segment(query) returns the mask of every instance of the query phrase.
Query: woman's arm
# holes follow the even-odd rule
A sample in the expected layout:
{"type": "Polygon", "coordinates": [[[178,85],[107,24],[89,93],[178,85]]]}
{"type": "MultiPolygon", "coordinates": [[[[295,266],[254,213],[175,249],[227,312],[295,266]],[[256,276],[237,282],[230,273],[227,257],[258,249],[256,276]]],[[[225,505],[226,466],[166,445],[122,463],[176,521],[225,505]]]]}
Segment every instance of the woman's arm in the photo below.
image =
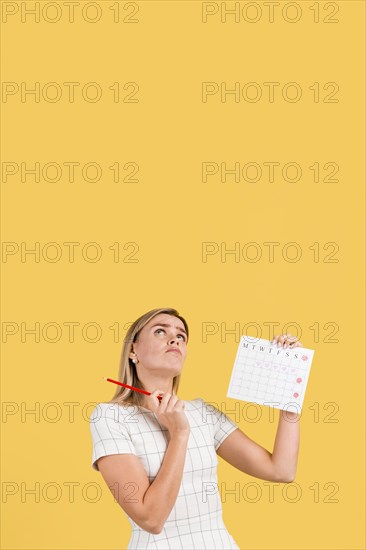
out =
{"type": "Polygon", "coordinates": [[[103,456],[98,461],[98,466],[101,473],[110,490],[114,494],[125,513],[143,529],[153,534],[159,534],[175,503],[180,488],[183,472],[189,435],[185,433],[171,435],[162,464],[154,481],[150,484],[140,458],[131,454],[118,454],[103,456]]]}
{"type": "Polygon", "coordinates": [[[297,413],[285,412],[281,410],[273,454],[266,449],[251,439],[243,432],[238,428],[231,433],[217,449],[217,454],[226,461],[244,473],[262,479],[269,481],[289,483],[295,479],[299,444],[299,422],[290,421],[290,417],[296,417],[297,413]]]}
{"type": "Polygon", "coordinates": [[[276,437],[274,445],[274,449],[272,455],[272,460],[277,476],[291,483],[295,478],[297,466],[299,446],[300,433],[299,426],[299,415],[293,412],[280,410],[280,414],[276,437]]]}
{"type": "MultiPolygon", "coordinates": [[[[275,466],[275,470],[280,477],[290,482],[295,479],[298,459],[300,433],[299,422],[300,418],[298,414],[293,412],[280,410],[279,422],[272,457],[272,461],[275,466]]],[[[295,337],[288,333],[287,335],[275,336],[272,342],[285,348],[289,348],[302,347],[302,343],[295,337]]]]}
{"type": "Polygon", "coordinates": [[[150,523],[155,526],[154,533],[159,534],[163,528],[165,522],[175,504],[181,484],[186,455],[189,433],[180,433],[169,435],[170,438],[162,464],[158,473],[155,479],[145,493],[143,499],[144,506],[150,519],[150,523]]]}

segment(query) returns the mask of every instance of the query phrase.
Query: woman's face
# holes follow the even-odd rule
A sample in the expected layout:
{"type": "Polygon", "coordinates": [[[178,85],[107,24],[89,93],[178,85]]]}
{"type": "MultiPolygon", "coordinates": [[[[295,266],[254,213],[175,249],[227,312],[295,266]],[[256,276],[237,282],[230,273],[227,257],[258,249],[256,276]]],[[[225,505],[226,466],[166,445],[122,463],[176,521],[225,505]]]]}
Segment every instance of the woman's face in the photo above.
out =
{"type": "MultiPolygon", "coordinates": [[[[186,357],[187,349],[187,336],[183,322],[177,317],[163,313],[155,316],[146,324],[140,332],[138,337],[138,341],[132,344],[132,348],[135,352],[138,360],[136,364],[136,368],[159,369],[167,370],[169,375],[174,376],[180,373],[186,357]],[[168,351],[174,348],[179,351],[168,351]]],[[[130,354],[131,358],[136,357],[130,354]]]]}

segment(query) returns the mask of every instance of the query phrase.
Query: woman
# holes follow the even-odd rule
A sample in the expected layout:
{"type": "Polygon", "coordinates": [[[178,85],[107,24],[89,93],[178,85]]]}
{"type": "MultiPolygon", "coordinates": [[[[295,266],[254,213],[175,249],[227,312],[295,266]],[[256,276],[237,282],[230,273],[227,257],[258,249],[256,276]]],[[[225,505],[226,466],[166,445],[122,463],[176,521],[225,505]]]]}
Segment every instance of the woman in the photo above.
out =
{"type": "MultiPolygon", "coordinates": [[[[281,414],[273,454],[245,435],[231,419],[200,398],[189,401],[180,400],[177,394],[181,373],[186,356],[189,331],[185,320],[174,308],[158,308],[150,311],[136,320],[128,330],[123,347],[118,378],[120,382],[152,392],[148,395],[119,386],[112,401],[96,405],[90,417],[90,425],[93,444],[92,467],[100,472],[126,514],[132,526],[132,533],[128,549],[187,549],[240,549],[223,523],[221,500],[218,490],[217,473],[218,455],[244,473],[269,481],[290,482],[295,476],[299,443],[299,422],[288,422],[281,414]]],[[[293,337],[284,335],[273,339],[280,345],[291,348],[302,345],[293,337]]],[[[297,413],[287,412],[287,418],[297,420],[297,413]]]]}

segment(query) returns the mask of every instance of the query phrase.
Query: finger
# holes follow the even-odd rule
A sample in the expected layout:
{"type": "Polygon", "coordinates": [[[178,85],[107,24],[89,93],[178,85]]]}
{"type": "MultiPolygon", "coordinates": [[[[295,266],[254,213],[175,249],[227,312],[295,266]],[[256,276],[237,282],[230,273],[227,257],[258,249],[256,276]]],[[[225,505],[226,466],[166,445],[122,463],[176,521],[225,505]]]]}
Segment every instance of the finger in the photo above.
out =
{"type": "Polygon", "coordinates": [[[288,333],[287,336],[286,341],[284,345],[284,348],[291,348],[295,347],[296,343],[297,339],[298,340],[297,336],[294,336],[288,333]]]}
{"type": "Polygon", "coordinates": [[[161,409],[164,411],[165,411],[168,403],[171,396],[171,394],[167,392],[167,393],[164,394],[163,397],[160,402],[160,406],[159,409],[161,409]]]}
{"type": "Polygon", "coordinates": [[[277,347],[279,347],[283,346],[286,340],[287,336],[287,334],[285,334],[280,336],[279,336],[277,340],[277,347]]]}
{"type": "Polygon", "coordinates": [[[291,336],[290,334],[283,334],[279,339],[280,344],[282,344],[282,347],[286,349],[286,348],[290,347],[293,342],[297,339],[295,336],[291,336]]]}
{"type": "Polygon", "coordinates": [[[178,397],[176,395],[172,395],[170,398],[169,402],[167,406],[167,411],[171,411],[173,410],[175,405],[178,400],[178,397]]]}
{"type": "Polygon", "coordinates": [[[280,336],[276,334],[271,342],[271,344],[277,345],[277,347],[289,348],[293,349],[295,347],[302,347],[302,343],[297,341],[297,337],[293,336],[289,333],[280,336]]]}
{"type": "Polygon", "coordinates": [[[161,398],[164,394],[165,393],[157,389],[155,389],[150,395],[149,397],[152,398],[152,401],[154,405],[159,406],[161,401],[162,400],[158,399],[158,396],[161,396],[161,398]]]}
{"type": "Polygon", "coordinates": [[[296,342],[297,338],[296,336],[292,336],[291,334],[287,334],[287,337],[284,343],[283,347],[286,348],[290,348],[294,347],[294,343],[296,342]]]}
{"type": "MultiPolygon", "coordinates": [[[[288,332],[288,334],[284,334],[280,336],[279,335],[275,335],[271,343],[274,344],[276,344],[278,348],[279,347],[283,345],[285,341],[290,340],[290,341],[297,338],[295,336],[291,336],[288,332]]],[[[283,347],[288,347],[287,345],[283,347]]]]}
{"type": "Polygon", "coordinates": [[[288,347],[292,348],[296,347],[297,342],[298,338],[296,336],[292,336],[287,339],[288,347]]]}
{"type": "Polygon", "coordinates": [[[298,342],[294,343],[293,347],[303,347],[303,344],[301,342],[298,342]]]}
{"type": "Polygon", "coordinates": [[[158,397],[158,395],[163,396],[164,394],[164,392],[160,390],[156,389],[151,393],[151,395],[156,394],[158,397]]]}

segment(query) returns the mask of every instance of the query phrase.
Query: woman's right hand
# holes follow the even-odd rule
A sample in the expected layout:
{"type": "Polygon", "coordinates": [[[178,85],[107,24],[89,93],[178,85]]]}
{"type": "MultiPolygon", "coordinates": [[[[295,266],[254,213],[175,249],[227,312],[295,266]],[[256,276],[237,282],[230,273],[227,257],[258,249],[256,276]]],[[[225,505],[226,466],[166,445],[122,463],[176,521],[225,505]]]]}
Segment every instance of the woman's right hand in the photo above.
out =
{"type": "Polygon", "coordinates": [[[178,434],[184,434],[189,435],[190,431],[190,425],[184,410],[185,405],[184,401],[178,399],[178,397],[169,393],[165,393],[159,390],[154,390],[147,398],[152,411],[154,412],[160,424],[167,429],[171,437],[172,436],[178,434]],[[159,403],[158,395],[162,395],[162,398],[159,403]]]}

